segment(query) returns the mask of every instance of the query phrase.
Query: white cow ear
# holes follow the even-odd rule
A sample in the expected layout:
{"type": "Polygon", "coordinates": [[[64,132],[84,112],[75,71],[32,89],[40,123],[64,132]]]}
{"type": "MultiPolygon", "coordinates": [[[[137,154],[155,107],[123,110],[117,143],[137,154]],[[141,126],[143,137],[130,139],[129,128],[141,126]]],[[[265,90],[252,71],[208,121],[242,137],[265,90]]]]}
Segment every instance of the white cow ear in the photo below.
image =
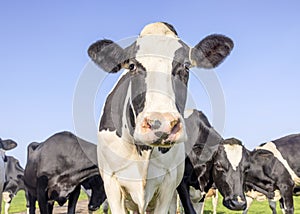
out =
{"type": "Polygon", "coordinates": [[[198,43],[191,51],[191,56],[190,56],[193,67],[194,66],[202,68],[213,68],[218,66],[230,53],[234,46],[233,41],[229,38],[225,36],[221,35],[214,34],[208,36],[198,43]]]}
{"type": "Polygon", "coordinates": [[[121,66],[125,59],[125,50],[111,40],[100,40],[91,45],[88,49],[88,54],[91,59],[101,68],[105,71],[113,73],[118,72],[121,68],[121,66]]]}
{"type": "Polygon", "coordinates": [[[5,150],[10,150],[16,147],[17,145],[17,143],[12,140],[2,140],[0,143],[0,147],[5,150]]]}

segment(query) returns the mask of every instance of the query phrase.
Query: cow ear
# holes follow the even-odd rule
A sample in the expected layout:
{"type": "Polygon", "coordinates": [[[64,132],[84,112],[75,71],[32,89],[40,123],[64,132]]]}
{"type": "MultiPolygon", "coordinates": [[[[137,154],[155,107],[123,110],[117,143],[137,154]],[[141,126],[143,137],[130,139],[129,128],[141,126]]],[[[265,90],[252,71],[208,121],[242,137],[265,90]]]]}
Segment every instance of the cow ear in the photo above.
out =
{"type": "Polygon", "coordinates": [[[121,68],[121,66],[124,61],[125,57],[125,50],[111,40],[100,40],[91,45],[88,49],[88,54],[91,59],[101,68],[105,71],[108,72],[113,73],[118,72],[121,68]]]}
{"type": "Polygon", "coordinates": [[[10,150],[16,147],[17,145],[17,143],[12,140],[2,140],[0,144],[0,147],[5,150],[10,150]]]}
{"type": "Polygon", "coordinates": [[[214,34],[215,35],[210,35],[205,38],[196,45],[191,51],[191,56],[190,56],[192,63],[193,66],[204,68],[214,68],[218,66],[230,53],[233,48],[234,45],[232,40],[226,36],[214,34]]]}

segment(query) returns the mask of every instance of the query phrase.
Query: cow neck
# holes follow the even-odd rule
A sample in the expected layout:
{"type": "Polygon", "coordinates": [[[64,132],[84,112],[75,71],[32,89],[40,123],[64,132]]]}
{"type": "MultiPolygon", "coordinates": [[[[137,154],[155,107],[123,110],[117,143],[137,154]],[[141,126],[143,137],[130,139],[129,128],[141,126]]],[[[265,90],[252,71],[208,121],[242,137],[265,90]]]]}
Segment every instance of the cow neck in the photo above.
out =
{"type": "Polygon", "coordinates": [[[123,117],[123,112],[125,101],[127,95],[128,87],[129,89],[130,78],[128,73],[125,73],[120,79],[117,83],[117,84],[113,89],[112,91],[108,96],[106,100],[99,127],[99,131],[107,130],[111,132],[116,131],[116,133],[118,137],[122,137],[123,117]]]}

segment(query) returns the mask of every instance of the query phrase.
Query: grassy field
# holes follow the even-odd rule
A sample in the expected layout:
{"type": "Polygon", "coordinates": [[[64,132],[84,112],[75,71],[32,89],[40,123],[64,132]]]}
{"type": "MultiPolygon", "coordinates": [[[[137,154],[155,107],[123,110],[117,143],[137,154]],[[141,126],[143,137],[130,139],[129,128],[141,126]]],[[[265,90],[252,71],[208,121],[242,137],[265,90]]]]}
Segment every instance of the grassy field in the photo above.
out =
{"type": "MultiPolygon", "coordinates": [[[[25,200],[24,191],[20,191],[13,200],[11,205],[10,212],[11,213],[24,212],[26,209],[26,204],[25,200]]],[[[266,214],[271,213],[271,209],[269,207],[267,202],[260,202],[254,201],[252,204],[248,213],[251,214],[266,214]]],[[[222,205],[222,198],[223,197],[219,196],[217,211],[218,214],[238,214],[243,213],[240,211],[231,211],[226,208],[222,205]]],[[[207,199],[205,205],[205,209],[204,214],[212,214],[212,210],[211,199],[207,199]]],[[[300,214],[300,197],[294,197],[295,214],[300,214]]],[[[85,200],[87,199],[86,195],[83,192],[80,196],[79,200],[85,200]]],[[[279,207],[279,205],[277,202],[277,209],[278,213],[282,213],[279,207]]],[[[102,209],[100,209],[94,213],[98,214],[102,214],[102,209]]],[[[2,204],[2,211],[3,213],[3,208],[4,204],[2,204]]]]}

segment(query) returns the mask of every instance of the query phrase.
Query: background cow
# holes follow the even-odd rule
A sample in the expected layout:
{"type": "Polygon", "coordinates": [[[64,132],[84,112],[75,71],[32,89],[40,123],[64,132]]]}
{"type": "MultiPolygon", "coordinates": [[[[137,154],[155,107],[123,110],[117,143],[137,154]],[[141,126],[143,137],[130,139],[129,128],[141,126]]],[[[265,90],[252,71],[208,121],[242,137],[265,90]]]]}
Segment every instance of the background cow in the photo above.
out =
{"type": "Polygon", "coordinates": [[[0,203],[0,212],[1,214],[2,200],[2,194],[4,186],[5,180],[5,167],[4,163],[6,159],[5,152],[5,151],[10,150],[16,147],[17,145],[17,143],[12,140],[8,139],[9,140],[2,140],[0,137],[0,203]]]}
{"type": "Polygon", "coordinates": [[[35,213],[35,203],[37,199],[41,213],[52,213],[53,205],[54,201],[57,201],[59,205],[63,205],[68,199],[68,213],[75,213],[76,202],[80,193],[80,185],[85,185],[92,182],[90,186],[92,189],[92,195],[89,205],[89,209],[93,211],[99,208],[101,204],[106,198],[103,186],[103,182],[99,174],[99,170],[96,164],[96,145],[83,140],[77,137],[73,134],[69,132],[61,132],[52,136],[42,143],[31,143],[28,147],[27,163],[25,169],[24,176],[25,184],[29,194],[30,213],[35,213]]]}
{"type": "Polygon", "coordinates": [[[250,153],[249,161],[250,165],[249,169],[246,172],[246,184],[248,189],[253,189],[266,195],[270,199],[274,198],[275,194],[274,191],[278,189],[282,198],[280,201],[285,213],[289,214],[294,212],[293,201],[293,188],[300,185],[300,138],[300,134],[295,134],[293,135],[289,135],[279,139],[263,144],[250,153]]]}
{"type": "Polygon", "coordinates": [[[100,122],[98,136],[99,141],[98,148],[98,159],[100,172],[104,182],[106,192],[112,213],[125,214],[127,208],[143,213],[147,210],[156,213],[167,213],[174,191],[182,179],[184,168],[184,160],[185,156],[183,143],[186,138],[186,131],[183,118],[187,95],[187,86],[189,75],[189,67],[213,68],[221,63],[233,48],[233,42],[227,37],[220,35],[211,35],[205,38],[194,47],[190,47],[180,40],[173,26],[166,23],[159,22],[150,24],[144,27],[136,41],[124,49],[110,40],[101,40],[91,45],[88,51],[90,58],[105,71],[113,73],[125,68],[124,73],[106,100],[100,122]]]}
{"type": "MultiPolygon", "coordinates": [[[[207,118],[201,111],[194,110],[186,115],[185,121],[189,138],[186,143],[186,151],[189,151],[185,163],[185,170],[183,179],[177,189],[184,208],[186,213],[196,213],[190,199],[189,187],[191,186],[201,191],[204,196],[213,185],[213,182],[224,198],[222,203],[228,208],[234,210],[242,210],[246,208],[246,200],[243,191],[244,171],[247,166],[246,161],[248,156],[248,152],[242,145],[240,141],[234,138],[224,140],[210,125],[207,118]]],[[[203,205],[204,198],[203,197],[202,204],[203,205]]]]}
{"type": "Polygon", "coordinates": [[[25,188],[24,179],[24,170],[21,166],[18,160],[12,156],[6,156],[5,169],[5,183],[3,193],[3,200],[5,203],[5,208],[4,210],[5,214],[8,214],[8,211],[10,207],[11,202],[13,198],[17,193],[18,191],[23,190],[25,191],[26,201],[26,207],[28,208],[29,206],[27,194],[27,192],[25,188]]]}

